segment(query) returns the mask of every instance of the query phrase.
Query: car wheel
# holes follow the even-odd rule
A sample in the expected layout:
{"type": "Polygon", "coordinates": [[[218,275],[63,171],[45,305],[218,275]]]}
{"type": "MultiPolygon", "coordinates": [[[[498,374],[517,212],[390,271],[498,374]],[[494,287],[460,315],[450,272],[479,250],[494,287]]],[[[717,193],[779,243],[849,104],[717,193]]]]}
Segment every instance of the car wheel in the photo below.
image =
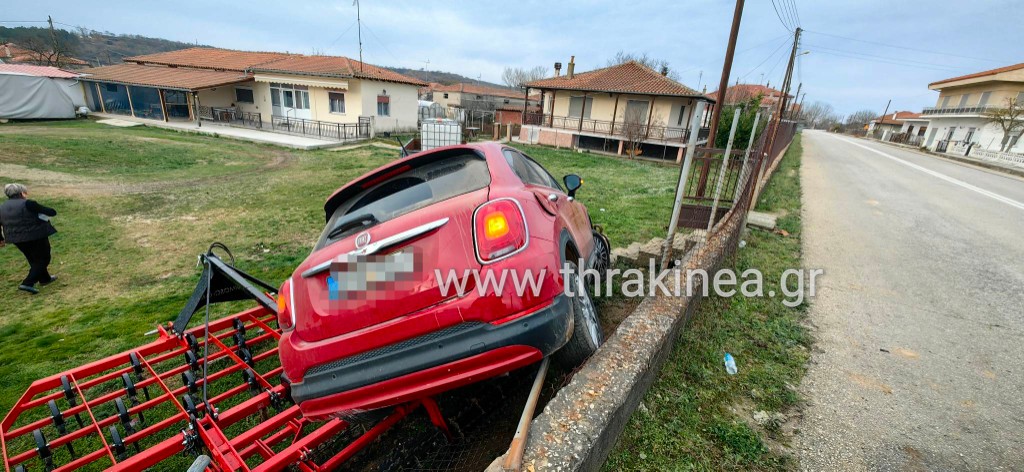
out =
{"type": "Polygon", "coordinates": [[[567,286],[571,287],[572,294],[569,298],[569,308],[573,323],[573,331],[570,338],[566,344],[558,353],[558,360],[569,367],[575,367],[581,364],[595,352],[604,340],[596,308],[590,297],[590,293],[581,282],[575,262],[566,262],[572,270],[567,274],[565,282],[567,286]]]}
{"type": "Polygon", "coordinates": [[[593,237],[595,247],[594,252],[595,260],[593,268],[603,277],[607,276],[607,271],[611,266],[610,256],[611,254],[610,242],[606,236],[594,230],[593,237]]]}

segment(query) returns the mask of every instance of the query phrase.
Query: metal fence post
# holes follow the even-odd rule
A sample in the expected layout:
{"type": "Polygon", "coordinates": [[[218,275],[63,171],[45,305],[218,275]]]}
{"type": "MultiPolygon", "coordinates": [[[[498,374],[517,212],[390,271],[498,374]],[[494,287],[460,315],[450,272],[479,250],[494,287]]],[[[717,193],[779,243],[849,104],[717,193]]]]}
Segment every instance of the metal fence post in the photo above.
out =
{"type": "Polygon", "coordinates": [[[726,170],[728,166],[731,152],[736,131],[737,130],[740,117],[743,111],[742,107],[737,107],[734,111],[734,116],[730,131],[728,140],[715,188],[713,203],[707,229],[705,236],[706,240],[710,239],[711,231],[714,225],[716,213],[721,193],[726,170]]]}
{"type": "Polygon", "coordinates": [[[743,172],[747,167],[748,162],[751,151],[754,144],[759,122],[760,114],[760,110],[758,110],[755,115],[755,120],[752,126],[748,143],[748,145],[744,154],[743,163],[741,169],[741,174],[739,178],[740,182],[737,183],[733,198],[734,204],[738,203],[740,196],[748,181],[750,172],[743,172]]]}
{"type": "MultiPolygon", "coordinates": [[[[763,179],[766,167],[770,166],[770,158],[771,150],[770,148],[765,152],[764,146],[758,151],[761,152],[761,156],[758,173],[757,180],[756,180],[750,206],[751,211],[756,205],[758,196],[763,184],[763,179]]],[[[772,124],[773,113],[770,113],[767,122],[769,126],[772,124]]],[[[769,146],[772,145],[769,141],[773,141],[774,136],[772,139],[766,139],[763,145],[769,146]]],[[[773,132],[777,131],[778,124],[773,132]]],[[[768,130],[766,126],[766,133],[768,130]]]]}
{"type": "MultiPolygon", "coordinates": [[[[671,253],[672,246],[677,228],[689,173],[691,167],[695,152],[697,137],[696,129],[699,128],[699,120],[692,120],[691,127],[691,131],[687,145],[684,161],[681,167],[672,214],[669,225],[668,233],[663,245],[661,253],[661,270],[667,269],[671,253]]],[[[698,101],[696,106],[693,112],[693,116],[701,116],[706,105],[704,101],[698,101]]]]}

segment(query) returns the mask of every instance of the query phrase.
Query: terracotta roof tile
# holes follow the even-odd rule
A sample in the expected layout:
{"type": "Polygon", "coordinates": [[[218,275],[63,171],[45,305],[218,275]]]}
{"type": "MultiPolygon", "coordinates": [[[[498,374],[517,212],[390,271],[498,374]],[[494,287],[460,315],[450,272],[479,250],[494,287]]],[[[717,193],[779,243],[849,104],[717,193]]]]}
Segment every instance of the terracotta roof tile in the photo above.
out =
{"type": "Polygon", "coordinates": [[[0,64],[0,73],[8,73],[54,78],[77,78],[82,74],[67,71],[51,66],[40,66],[17,64],[0,64]]]}
{"type": "Polygon", "coordinates": [[[907,120],[919,119],[921,116],[920,114],[908,111],[899,111],[883,116],[885,117],[876,117],[871,121],[881,124],[885,124],[902,125],[907,120]]]}
{"type": "MultiPolygon", "coordinates": [[[[766,104],[774,103],[774,99],[782,96],[782,91],[759,84],[738,84],[726,88],[726,104],[732,104],[745,101],[758,95],[763,95],[762,104],[766,104]]],[[[717,101],[718,95],[718,90],[708,93],[708,96],[717,101]]]]}
{"type": "Polygon", "coordinates": [[[347,77],[409,84],[419,86],[425,86],[426,82],[400,74],[391,70],[365,63],[360,66],[360,62],[346,57],[336,56],[323,56],[289,55],[283,58],[261,64],[252,68],[253,71],[277,72],[333,77],[347,77]]]}
{"type": "MultiPolygon", "coordinates": [[[[28,63],[37,64],[41,62],[40,54],[18,46],[13,43],[4,43],[0,45],[0,60],[13,64],[22,63],[28,63]]],[[[91,65],[87,62],[77,58],[64,56],[62,59],[65,65],[82,66],[86,66],[91,65]]]]}
{"type": "Polygon", "coordinates": [[[220,70],[242,71],[260,64],[288,57],[288,53],[240,51],[215,48],[196,47],[185,49],[125,58],[125,62],[144,64],[151,64],[220,70]]]}
{"type": "Polygon", "coordinates": [[[130,85],[148,86],[192,91],[202,89],[232,84],[252,80],[251,76],[235,71],[221,71],[198,69],[176,68],[161,66],[151,66],[135,64],[120,64],[81,70],[82,74],[89,74],[83,80],[92,80],[130,85]]]}
{"type": "Polygon", "coordinates": [[[942,80],[935,82],[929,84],[929,87],[936,85],[952,82],[994,75],[1001,73],[1024,69],[1024,63],[1017,64],[995,69],[980,72],[961,76],[942,80]]]}
{"type": "Polygon", "coordinates": [[[630,61],[617,65],[585,72],[575,73],[571,79],[566,75],[534,81],[527,84],[529,88],[628,93],[648,95],[695,97],[704,98],[702,94],[659,73],[635,61],[630,61]]]}
{"type": "MultiPolygon", "coordinates": [[[[449,85],[432,84],[431,91],[469,93],[479,95],[486,95],[510,98],[523,98],[524,94],[521,90],[488,86],[484,85],[463,83],[458,83],[449,85]]],[[[535,99],[532,95],[530,99],[535,99]]],[[[539,99],[539,94],[536,98],[539,99]]]]}

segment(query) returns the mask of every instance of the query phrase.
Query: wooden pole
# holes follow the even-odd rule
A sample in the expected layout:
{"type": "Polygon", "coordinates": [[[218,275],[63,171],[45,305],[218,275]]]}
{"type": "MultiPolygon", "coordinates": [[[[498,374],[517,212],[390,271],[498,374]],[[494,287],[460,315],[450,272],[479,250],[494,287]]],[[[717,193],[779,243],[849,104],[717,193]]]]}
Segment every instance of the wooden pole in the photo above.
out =
{"type": "Polygon", "coordinates": [[[735,50],[744,4],[744,0],[737,0],[734,12],[730,35],[718,91],[717,103],[713,111],[710,125],[709,142],[713,145],[718,128],[718,123],[720,118],[722,106],[725,102],[725,98],[731,71],[735,50]]]}
{"type": "Polygon", "coordinates": [[[525,447],[533,417],[537,407],[550,361],[550,357],[545,357],[540,364],[538,371],[533,384],[517,429],[501,467],[502,471],[510,471],[519,472],[521,469],[525,447]]]}
{"type": "Polygon", "coordinates": [[[104,98],[102,94],[102,89],[99,85],[99,83],[94,83],[95,86],[97,91],[100,103],[101,111],[104,113],[106,113],[104,98]]]}
{"type": "Polygon", "coordinates": [[[647,140],[648,137],[653,115],[654,104],[656,97],[651,95],[651,100],[649,110],[649,114],[647,124],[645,131],[644,140],[647,140]]]}
{"type": "Polygon", "coordinates": [[[556,100],[555,99],[557,91],[558,90],[552,90],[551,109],[551,111],[549,117],[549,128],[553,128],[553,120],[556,100]]]}
{"type": "Polygon", "coordinates": [[[610,135],[614,135],[615,126],[617,113],[617,108],[621,94],[616,94],[615,105],[614,103],[613,113],[611,121],[611,126],[610,135]]]}
{"type": "Polygon", "coordinates": [[[165,102],[164,91],[163,89],[158,89],[157,88],[163,117],[163,121],[168,122],[169,120],[167,115],[167,111],[165,102]]]}
{"type": "Polygon", "coordinates": [[[134,108],[131,97],[130,88],[130,86],[126,85],[125,84],[126,93],[128,98],[130,111],[132,117],[135,117],[134,108]]]}

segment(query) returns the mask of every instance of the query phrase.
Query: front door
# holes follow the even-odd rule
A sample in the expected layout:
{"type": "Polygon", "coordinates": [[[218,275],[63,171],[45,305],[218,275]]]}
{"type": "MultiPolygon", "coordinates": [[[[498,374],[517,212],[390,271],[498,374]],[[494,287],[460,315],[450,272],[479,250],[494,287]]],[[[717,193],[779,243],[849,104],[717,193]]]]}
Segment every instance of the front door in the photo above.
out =
{"type": "Polygon", "coordinates": [[[308,87],[297,85],[271,83],[271,90],[272,112],[274,116],[305,119],[311,119],[310,103],[308,87]]]}

